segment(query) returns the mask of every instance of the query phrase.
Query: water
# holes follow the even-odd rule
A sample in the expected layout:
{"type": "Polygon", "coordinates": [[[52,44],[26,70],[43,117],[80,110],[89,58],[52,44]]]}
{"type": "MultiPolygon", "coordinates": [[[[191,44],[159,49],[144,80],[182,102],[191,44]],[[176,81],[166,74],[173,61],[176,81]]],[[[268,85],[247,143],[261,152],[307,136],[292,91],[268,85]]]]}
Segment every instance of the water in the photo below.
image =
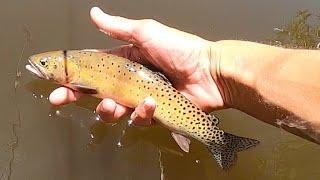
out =
{"type": "Polygon", "coordinates": [[[226,110],[215,113],[221,120],[222,128],[235,134],[259,139],[262,143],[258,147],[239,154],[237,165],[230,172],[222,172],[201,143],[192,141],[191,153],[186,154],[179,150],[167,130],[157,126],[146,128],[127,126],[127,122],[106,125],[98,122],[93,111],[99,100],[87,98],[77,103],[61,107],[52,107],[47,101],[48,93],[57,86],[35,79],[23,69],[26,57],[37,52],[60,49],[101,48],[113,47],[124,43],[103,36],[90,22],[88,14],[89,8],[92,4],[98,5],[110,13],[135,18],[154,18],[166,24],[211,40],[228,39],[240,39],[260,42],[274,36],[274,29],[289,23],[299,10],[307,10],[312,13],[319,12],[320,1],[316,0],[301,1],[297,0],[271,0],[267,1],[247,0],[238,1],[224,0],[205,0],[197,2],[189,0],[135,1],[112,0],[98,1],[89,1],[63,0],[49,1],[32,0],[26,1],[4,0],[1,5],[0,52],[2,62],[0,68],[1,93],[0,150],[0,179],[167,179],[296,179],[316,179],[320,177],[318,169],[320,159],[317,155],[320,151],[319,146],[299,138],[284,131],[263,123],[235,110],[226,110]],[[16,75],[16,66],[25,41],[24,26],[31,32],[31,43],[25,50],[21,65],[22,73],[18,84],[15,83],[16,75]],[[17,96],[14,88],[17,84],[17,96]]]}

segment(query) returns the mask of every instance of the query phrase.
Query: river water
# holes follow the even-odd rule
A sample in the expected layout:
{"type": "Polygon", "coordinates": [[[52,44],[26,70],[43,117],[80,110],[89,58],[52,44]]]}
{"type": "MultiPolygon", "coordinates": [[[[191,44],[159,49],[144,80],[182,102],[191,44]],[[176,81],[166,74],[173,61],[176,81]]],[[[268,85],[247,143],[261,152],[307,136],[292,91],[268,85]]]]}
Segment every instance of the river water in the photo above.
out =
{"type": "Polygon", "coordinates": [[[170,26],[193,33],[210,40],[233,39],[247,40],[260,42],[275,37],[275,28],[282,27],[290,23],[292,19],[299,11],[306,10],[314,15],[320,10],[320,0],[265,0],[202,0],[198,1],[184,0],[169,1],[121,0],[88,1],[66,0],[45,1],[37,0],[20,1],[16,0],[2,0],[0,8],[1,12],[0,45],[1,62],[0,71],[1,90],[0,153],[0,179],[26,179],[74,179],[78,180],[95,179],[135,180],[164,179],[199,179],[203,180],[220,179],[319,179],[320,146],[290,134],[280,129],[266,124],[235,110],[225,110],[214,113],[220,118],[222,128],[231,133],[260,140],[261,144],[255,148],[239,153],[237,164],[230,171],[224,172],[217,165],[203,145],[192,140],[191,152],[187,154],[183,153],[174,142],[166,129],[156,126],[147,128],[137,127],[127,127],[126,119],[116,124],[104,124],[97,121],[93,111],[99,100],[86,98],[76,103],[60,107],[53,107],[48,103],[47,96],[56,86],[47,82],[35,79],[23,69],[28,56],[35,53],[59,49],[108,48],[123,44],[122,42],[106,37],[96,29],[89,20],[89,8],[96,4],[109,13],[132,18],[152,18],[170,26]],[[22,75],[17,77],[16,68],[28,34],[30,35],[30,43],[26,47],[18,70],[22,75]]]}

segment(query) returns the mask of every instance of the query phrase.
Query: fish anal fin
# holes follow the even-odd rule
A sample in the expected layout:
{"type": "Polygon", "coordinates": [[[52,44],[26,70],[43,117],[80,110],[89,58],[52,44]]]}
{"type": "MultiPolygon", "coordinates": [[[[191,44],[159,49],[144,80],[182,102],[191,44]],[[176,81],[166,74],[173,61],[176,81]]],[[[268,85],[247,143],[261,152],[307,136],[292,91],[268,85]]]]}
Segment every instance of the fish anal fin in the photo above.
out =
{"type": "Polygon", "coordinates": [[[86,94],[96,94],[98,93],[97,89],[90,87],[80,84],[69,84],[71,85],[67,85],[71,88],[79,92],[86,94]]]}
{"type": "Polygon", "coordinates": [[[191,143],[190,139],[189,139],[182,135],[177,133],[172,132],[171,134],[173,138],[176,142],[178,145],[183,151],[188,153],[190,148],[190,141],[191,143]]]}
{"type": "Polygon", "coordinates": [[[242,137],[236,136],[228,133],[224,133],[224,144],[222,145],[213,143],[207,146],[207,147],[212,154],[214,158],[222,169],[227,170],[234,164],[235,164],[237,157],[237,152],[245,150],[255,146],[259,144],[258,140],[242,137]]]}

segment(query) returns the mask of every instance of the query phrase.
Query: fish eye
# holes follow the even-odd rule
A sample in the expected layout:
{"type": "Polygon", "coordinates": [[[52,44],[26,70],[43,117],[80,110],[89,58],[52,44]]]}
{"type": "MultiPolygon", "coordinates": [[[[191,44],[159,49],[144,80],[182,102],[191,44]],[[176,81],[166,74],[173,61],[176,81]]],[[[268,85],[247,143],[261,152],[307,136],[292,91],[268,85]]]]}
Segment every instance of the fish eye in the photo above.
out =
{"type": "Polygon", "coordinates": [[[42,58],[44,59],[40,59],[40,63],[43,67],[46,63],[47,61],[47,58],[42,58]]]}

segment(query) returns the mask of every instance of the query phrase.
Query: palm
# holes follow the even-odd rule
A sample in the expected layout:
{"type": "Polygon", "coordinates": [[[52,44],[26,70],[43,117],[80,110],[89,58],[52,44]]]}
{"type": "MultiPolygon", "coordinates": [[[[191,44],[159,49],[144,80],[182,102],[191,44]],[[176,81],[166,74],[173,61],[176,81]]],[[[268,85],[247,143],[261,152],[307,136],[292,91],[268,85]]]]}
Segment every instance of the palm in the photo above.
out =
{"type": "MultiPolygon", "coordinates": [[[[207,41],[196,36],[173,29],[153,21],[149,21],[144,24],[140,24],[139,28],[135,30],[134,38],[135,40],[135,47],[127,49],[127,51],[138,51],[138,53],[130,52],[122,53],[122,55],[135,54],[140,57],[139,62],[151,64],[161,70],[169,79],[177,89],[204,110],[210,110],[213,108],[221,108],[223,105],[222,97],[210,73],[210,66],[209,47],[207,41]],[[157,37],[153,35],[157,33],[157,37]]],[[[134,57],[127,57],[129,58],[138,59],[134,57]]]]}

